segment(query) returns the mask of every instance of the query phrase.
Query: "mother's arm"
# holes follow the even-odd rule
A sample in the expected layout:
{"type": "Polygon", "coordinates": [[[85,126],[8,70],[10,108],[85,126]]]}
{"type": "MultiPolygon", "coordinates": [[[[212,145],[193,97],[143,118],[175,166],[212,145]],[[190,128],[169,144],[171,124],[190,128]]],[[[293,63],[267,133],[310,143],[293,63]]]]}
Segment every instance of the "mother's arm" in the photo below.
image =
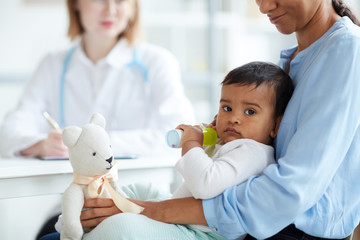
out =
{"type": "MultiPolygon", "coordinates": [[[[157,202],[145,201],[130,199],[132,201],[145,208],[141,214],[158,221],[166,223],[181,224],[196,224],[207,225],[203,211],[202,200],[191,198],[186,198],[174,199],[157,202]]],[[[88,227],[93,228],[95,227],[106,218],[116,214],[121,213],[121,211],[116,207],[111,199],[98,198],[96,199],[86,199],[84,206],[86,208],[92,208],[82,212],[81,216],[81,220],[83,227],[88,227]]]]}
{"type": "Polygon", "coordinates": [[[196,199],[192,197],[186,198],[173,199],[157,202],[142,201],[131,199],[131,200],[140,205],[146,209],[141,213],[144,215],[155,220],[167,223],[178,224],[194,224],[207,225],[203,211],[202,200],[200,199],[196,199]]]}

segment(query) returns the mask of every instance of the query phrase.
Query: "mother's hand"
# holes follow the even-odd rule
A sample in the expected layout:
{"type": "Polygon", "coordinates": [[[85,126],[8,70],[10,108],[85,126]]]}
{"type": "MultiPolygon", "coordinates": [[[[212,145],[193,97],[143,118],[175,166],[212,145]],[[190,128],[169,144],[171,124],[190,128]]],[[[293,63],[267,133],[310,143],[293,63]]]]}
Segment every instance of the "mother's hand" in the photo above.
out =
{"type": "Polygon", "coordinates": [[[84,206],[84,208],[90,208],[81,212],[80,218],[82,225],[85,229],[85,227],[92,229],[94,228],[100,223],[107,218],[111,216],[122,212],[115,206],[115,205],[112,199],[106,198],[92,198],[88,199],[85,199],[84,206]]]}
{"type": "MultiPolygon", "coordinates": [[[[150,218],[161,222],[177,224],[194,224],[207,225],[207,223],[203,211],[202,200],[189,197],[190,198],[170,199],[170,200],[151,202],[153,201],[144,201],[133,199],[127,199],[145,208],[140,214],[144,215],[150,218]]],[[[105,219],[111,216],[122,212],[115,205],[112,199],[102,198],[95,198],[91,199],[85,199],[84,208],[91,208],[93,209],[84,210],[81,214],[80,218],[83,227],[94,228],[105,219]]]]}
{"type": "Polygon", "coordinates": [[[153,201],[144,201],[133,199],[128,199],[131,201],[145,208],[141,214],[146,216],[154,220],[166,223],[177,224],[188,224],[207,225],[207,223],[203,211],[202,200],[191,197],[185,198],[172,199],[161,201],[151,202],[153,201]]]}

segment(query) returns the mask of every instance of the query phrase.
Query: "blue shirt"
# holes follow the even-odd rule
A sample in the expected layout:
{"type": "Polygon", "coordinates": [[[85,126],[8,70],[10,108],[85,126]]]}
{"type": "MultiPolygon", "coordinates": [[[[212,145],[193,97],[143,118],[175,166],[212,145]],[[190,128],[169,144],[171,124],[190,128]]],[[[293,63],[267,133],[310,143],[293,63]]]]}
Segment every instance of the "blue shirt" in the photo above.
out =
{"type": "Polygon", "coordinates": [[[262,239],[272,236],[293,222],[297,228],[313,236],[329,238],[342,238],[348,236],[359,222],[360,218],[360,61],[360,28],[353,24],[349,18],[343,16],[323,36],[306,49],[302,51],[291,61],[291,57],[296,48],[282,51],[280,65],[285,69],[290,61],[290,76],[295,84],[295,90],[284,115],[276,140],[277,163],[267,167],[261,176],[254,176],[244,183],[230,188],[217,197],[209,200],[203,200],[204,213],[208,224],[213,231],[232,239],[247,232],[256,238],[262,239]]]}

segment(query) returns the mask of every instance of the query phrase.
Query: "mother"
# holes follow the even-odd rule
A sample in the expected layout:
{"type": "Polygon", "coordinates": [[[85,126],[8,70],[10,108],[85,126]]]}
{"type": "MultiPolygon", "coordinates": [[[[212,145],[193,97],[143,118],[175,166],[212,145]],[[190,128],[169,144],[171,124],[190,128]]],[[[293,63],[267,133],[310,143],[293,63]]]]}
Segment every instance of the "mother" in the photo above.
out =
{"type": "MultiPolygon", "coordinates": [[[[261,12],[269,17],[270,22],[283,34],[296,33],[298,46],[282,51],[280,64],[291,76],[295,85],[294,94],[289,104],[280,127],[276,144],[277,164],[270,165],[261,176],[254,176],[244,183],[229,189],[214,199],[200,201],[192,198],[155,202],[137,202],[145,207],[143,215],[162,222],[180,224],[207,224],[217,233],[231,239],[247,233],[259,239],[273,237],[279,239],[280,235],[287,239],[290,235],[296,239],[312,239],[310,236],[334,239],[341,239],[349,236],[360,220],[360,94],[360,33],[359,22],[341,0],[255,0],[261,12]]],[[[98,207],[82,214],[83,225],[94,227],[107,216],[119,212],[109,200],[93,200],[86,202],[85,207],[98,207]]],[[[139,223],[125,233],[132,232],[135,239],[140,239],[141,232],[151,220],[137,216],[139,223]]],[[[102,223],[104,227],[113,223],[112,219],[125,218],[126,214],[120,214],[102,223]]],[[[125,231],[121,226],[111,225],[120,232],[125,231]]],[[[168,224],[163,224],[163,229],[167,228],[168,224]]]]}

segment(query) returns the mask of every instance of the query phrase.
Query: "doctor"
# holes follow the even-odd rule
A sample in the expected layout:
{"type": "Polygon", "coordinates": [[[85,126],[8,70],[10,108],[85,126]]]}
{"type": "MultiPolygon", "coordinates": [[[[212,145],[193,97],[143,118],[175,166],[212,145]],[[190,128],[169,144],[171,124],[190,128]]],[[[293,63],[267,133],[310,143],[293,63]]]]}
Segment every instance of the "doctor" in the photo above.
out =
{"type": "Polygon", "coordinates": [[[191,122],[193,118],[193,113],[189,102],[184,94],[178,64],[174,57],[166,50],[139,40],[139,5],[138,0],[66,0],[70,19],[68,33],[71,40],[79,39],[71,49],[46,56],[26,88],[16,109],[7,115],[0,130],[0,154],[4,156],[12,156],[17,155],[43,157],[52,156],[67,156],[67,151],[61,140],[61,131],[52,129],[43,117],[42,112],[47,111],[62,127],[70,125],[84,125],[94,112],[100,112],[107,120],[107,129],[110,135],[113,149],[115,154],[143,154],[152,153],[166,149],[165,132],[182,122],[191,122]]]}

